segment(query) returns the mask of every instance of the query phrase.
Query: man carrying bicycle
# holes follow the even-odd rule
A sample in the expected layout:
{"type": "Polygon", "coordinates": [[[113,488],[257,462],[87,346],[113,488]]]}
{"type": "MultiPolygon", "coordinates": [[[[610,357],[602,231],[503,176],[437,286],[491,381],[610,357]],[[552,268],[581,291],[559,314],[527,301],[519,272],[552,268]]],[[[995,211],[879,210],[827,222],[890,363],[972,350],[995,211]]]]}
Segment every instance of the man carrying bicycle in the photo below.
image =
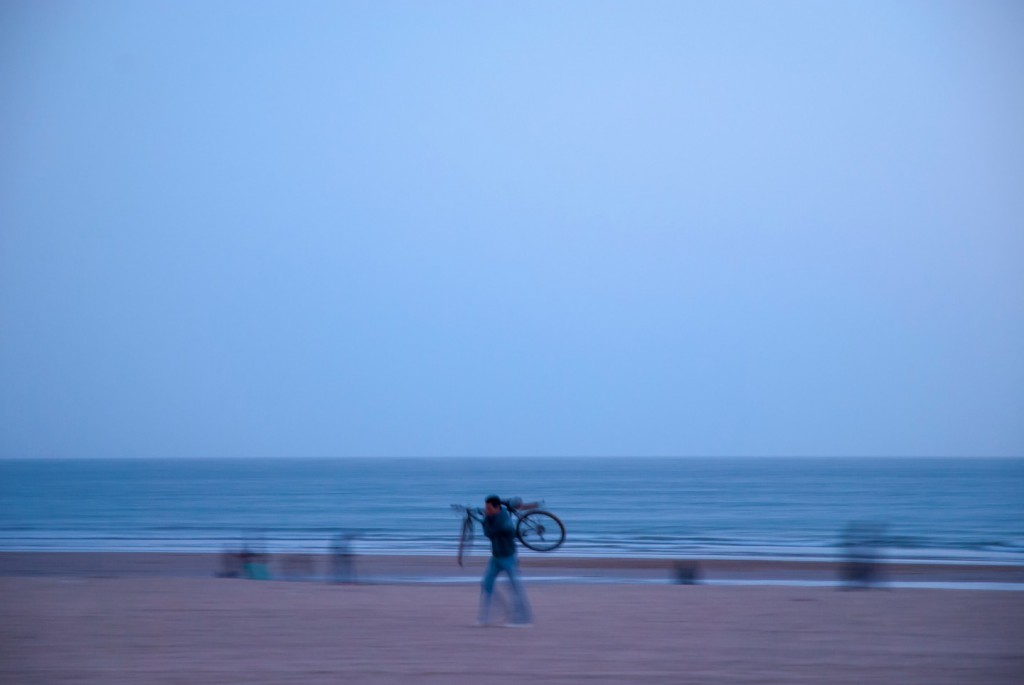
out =
{"type": "Polygon", "coordinates": [[[509,513],[503,508],[501,499],[495,495],[491,495],[485,501],[484,519],[482,524],[484,532],[491,542],[492,554],[482,581],[482,590],[478,624],[488,626],[494,595],[494,586],[498,575],[503,572],[508,575],[512,588],[514,601],[512,621],[506,625],[513,627],[529,626],[532,622],[532,613],[521,578],[516,547],[515,526],[509,513]]]}

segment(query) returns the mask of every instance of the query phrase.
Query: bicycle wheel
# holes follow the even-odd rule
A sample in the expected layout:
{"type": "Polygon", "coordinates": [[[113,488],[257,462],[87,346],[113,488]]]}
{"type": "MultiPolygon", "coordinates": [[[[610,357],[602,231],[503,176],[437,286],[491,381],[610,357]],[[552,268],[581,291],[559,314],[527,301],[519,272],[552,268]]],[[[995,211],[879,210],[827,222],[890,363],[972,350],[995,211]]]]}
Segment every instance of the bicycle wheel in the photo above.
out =
{"type": "Polygon", "coordinates": [[[551,551],[559,547],[565,540],[565,528],[562,522],[554,515],[546,511],[537,510],[529,512],[522,516],[517,525],[516,534],[522,544],[531,549],[543,552],[551,551]]]}
{"type": "Polygon", "coordinates": [[[468,552],[472,545],[474,534],[474,526],[472,518],[467,516],[463,521],[460,536],[457,559],[459,566],[463,566],[463,554],[468,552]]]}

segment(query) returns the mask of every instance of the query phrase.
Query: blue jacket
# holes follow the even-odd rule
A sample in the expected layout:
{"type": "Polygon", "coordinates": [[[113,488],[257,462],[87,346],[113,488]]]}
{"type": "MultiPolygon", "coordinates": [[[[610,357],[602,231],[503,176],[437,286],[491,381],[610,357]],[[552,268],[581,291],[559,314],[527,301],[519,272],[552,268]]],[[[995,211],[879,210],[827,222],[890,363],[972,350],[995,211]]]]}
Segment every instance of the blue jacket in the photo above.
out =
{"type": "Polygon", "coordinates": [[[485,516],[482,525],[485,535],[490,539],[492,546],[493,557],[506,558],[516,555],[515,532],[515,526],[510,515],[506,510],[502,509],[501,513],[491,516],[485,516]]]}

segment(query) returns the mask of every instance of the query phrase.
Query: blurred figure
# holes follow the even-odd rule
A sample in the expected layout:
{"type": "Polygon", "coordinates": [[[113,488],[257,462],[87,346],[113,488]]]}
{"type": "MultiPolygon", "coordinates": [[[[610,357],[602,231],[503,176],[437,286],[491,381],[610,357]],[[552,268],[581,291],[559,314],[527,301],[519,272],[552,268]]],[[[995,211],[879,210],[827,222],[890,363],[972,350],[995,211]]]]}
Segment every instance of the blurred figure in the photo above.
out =
{"type": "Polygon", "coordinates": [[[699,583],[700,577],[700,565],[696,562],[690,562],[678,561],[673,565],[672,578],[673,584],[688,585],[694,585],[699,583]]]}
{"type": "Polygon", "coordinates": [[[263,552],[264,547],[262,534],[254,537],[252,544],[248,541],[245,542],[239,555],[241,559],[244,576],[247,578],[257,580],[267,580],[271,577],[268,566],[270,555],[263,552]]]}
{"type": "Polygon", "coordinates": [[[355,536],[350,533],[340,533],[332,540],[331,549],[332,583],[356,583],[354,560],[355,555],[352,546],[352,541],[355,536]]]}
{"type": "Polygon", "coordinates": [[[220,556],[221,570],[217,572],[216,577],[225,578],[238,578],[244,573],[244,566],[241,553],[225,547],[220,556]]]}
{"type": "Polygon", "coordinates": [[[527,626],[532,624],[532,612],[521,579],[518,562],[515,534],[515,527],[509,514],[502,506],[502,501],[497,495],[491,495],[485,501],[484,520],[482,524],[485,535],[490,539],[492,546],[492,554],[483,579],[478,624],[484,626],[489,624],[491,608],[494,598],[494,586],[498,575],[503,572],[508,576],[513,591],[513,614],[510,626],[527,626]]]}
{"type": "Polygon", "coordinates": [[[845,589],[866,589],[878,585],[881,581],[881,569],[879,563],[879,548],[883,542],[884,528],[881,524],[866,522],[851,522],[844,530],[841,545],[845,548],[844,561],[840,567],[840,579],[845,589]]]}
{"type": "Polygon", "coordinates": [[[242,564],[244,576],[249,579],[265,580],[269,578],[269,573],[262,555],[253,551],[246,545],[239,554],[242,564]]]}

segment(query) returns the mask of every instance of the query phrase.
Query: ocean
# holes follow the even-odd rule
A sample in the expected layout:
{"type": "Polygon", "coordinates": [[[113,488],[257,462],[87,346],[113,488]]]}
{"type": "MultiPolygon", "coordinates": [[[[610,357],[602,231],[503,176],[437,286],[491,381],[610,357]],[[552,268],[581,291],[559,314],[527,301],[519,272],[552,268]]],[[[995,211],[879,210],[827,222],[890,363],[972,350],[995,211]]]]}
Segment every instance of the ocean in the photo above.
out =
{"type": "Polygon", "coordinates": [[[455,554],[460,521],[450,504],[481,504],[488,493],[544,500],[546,508],[564,520],[568,533],[565,545],[554,553],[562,556],[778,559],[829,559],[843,552],[844,532],[854,523],[877,531],[882,559],[1024,564],[1024,460],[969,458],[862,459],[858,458],[457,458],[358,459],[0,460],[0,551],[157,551],[214,552],[244,543],[273,552],[326,552],[330,539],[339,532],[352,533],[358,554],[455,554]]]}

